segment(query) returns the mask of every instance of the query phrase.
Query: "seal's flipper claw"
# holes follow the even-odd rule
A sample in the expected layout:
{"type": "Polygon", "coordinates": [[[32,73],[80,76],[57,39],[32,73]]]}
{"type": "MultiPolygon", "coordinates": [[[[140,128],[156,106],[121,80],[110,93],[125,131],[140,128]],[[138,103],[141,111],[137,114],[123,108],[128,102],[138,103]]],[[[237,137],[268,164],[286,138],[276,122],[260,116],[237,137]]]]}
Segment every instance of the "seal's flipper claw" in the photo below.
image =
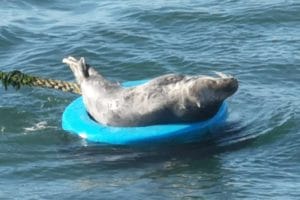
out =
{"type": "Polygon", "coordinates": [[[83,58],[82,56],[79,61],[82,66],[86,69],[87,67],[85,60],[84,56],[83,58]]]}
{"type": "Polygon", "coordinates": [[[85,63],[85,59],[86,58],[82,57],[80,59],[80,63],[81,61],[84,65],[85,63]]]}

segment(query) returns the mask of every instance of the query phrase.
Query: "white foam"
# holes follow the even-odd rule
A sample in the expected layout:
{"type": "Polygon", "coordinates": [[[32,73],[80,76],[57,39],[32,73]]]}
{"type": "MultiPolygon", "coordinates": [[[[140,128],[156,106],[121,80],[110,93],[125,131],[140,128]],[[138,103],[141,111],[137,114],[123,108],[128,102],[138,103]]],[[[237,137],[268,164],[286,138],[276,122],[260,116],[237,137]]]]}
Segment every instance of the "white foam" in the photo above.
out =
{"type": "Polygon", "coordinates": [[[48,128],[53,128],[53,126],[47,126],[47,122],[46,121],[42,121],[37,123],[31,127],[25,127],[24,130],[27,131],[31,132],[41,130],[48,128]]]}

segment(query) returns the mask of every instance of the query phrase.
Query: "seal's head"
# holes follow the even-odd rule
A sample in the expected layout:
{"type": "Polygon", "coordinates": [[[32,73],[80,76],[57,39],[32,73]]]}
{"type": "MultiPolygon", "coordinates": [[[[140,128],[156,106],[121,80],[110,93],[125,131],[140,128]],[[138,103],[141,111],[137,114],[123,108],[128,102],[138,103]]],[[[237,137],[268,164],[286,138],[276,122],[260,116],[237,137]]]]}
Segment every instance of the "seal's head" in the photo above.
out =
{"type": "Polygon", "coordinates": [[[197,94],[197,98],[201,107],[205,106],[209,106],[215,104],[219,104],[223,102],[224,100],[232,95],[237,91],[238,87],[238,80],[235,78],[231,76],[220,73],[217,73],[218,77],[203,76],[203,77],[198,79],[193,85],[191,89],[194,94],[197,94]]]}

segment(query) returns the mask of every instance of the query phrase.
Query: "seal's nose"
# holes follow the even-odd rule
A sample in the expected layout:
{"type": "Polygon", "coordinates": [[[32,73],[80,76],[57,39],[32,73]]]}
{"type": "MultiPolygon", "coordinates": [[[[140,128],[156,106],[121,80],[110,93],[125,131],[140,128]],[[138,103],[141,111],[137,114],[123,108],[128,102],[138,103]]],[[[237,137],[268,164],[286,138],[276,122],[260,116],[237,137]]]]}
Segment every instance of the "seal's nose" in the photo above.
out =
{"type": "Polygon", "coordinates": [[[232,94],[236,92],[238,88],[238,80],[236,78],[232,77],[228,78],[224,78],[223,81],[223,90],[232,94]]]}

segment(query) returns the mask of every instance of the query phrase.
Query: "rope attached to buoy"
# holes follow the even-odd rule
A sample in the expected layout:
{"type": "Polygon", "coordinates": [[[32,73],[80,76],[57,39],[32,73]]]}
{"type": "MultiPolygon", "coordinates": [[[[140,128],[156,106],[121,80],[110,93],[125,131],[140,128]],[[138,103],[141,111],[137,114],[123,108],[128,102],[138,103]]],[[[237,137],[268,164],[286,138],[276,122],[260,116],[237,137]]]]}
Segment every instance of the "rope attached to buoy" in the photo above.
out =
{"type": "Polygon", "coordinates": [[[6,91],[9,85],[10,85],[16,89],[16,90],[20,89],[21,86],[30,86],[47,88],[51,88],[59,90],[66,92],[76,93],[77,94],[81,94],[80,86],[76,83],[72,82],[68,82],[59,80],[47,79],[42,78],[28,75],[16,70],[9,72],[4,72],[0,71],[0,79],[6,91]]]}

